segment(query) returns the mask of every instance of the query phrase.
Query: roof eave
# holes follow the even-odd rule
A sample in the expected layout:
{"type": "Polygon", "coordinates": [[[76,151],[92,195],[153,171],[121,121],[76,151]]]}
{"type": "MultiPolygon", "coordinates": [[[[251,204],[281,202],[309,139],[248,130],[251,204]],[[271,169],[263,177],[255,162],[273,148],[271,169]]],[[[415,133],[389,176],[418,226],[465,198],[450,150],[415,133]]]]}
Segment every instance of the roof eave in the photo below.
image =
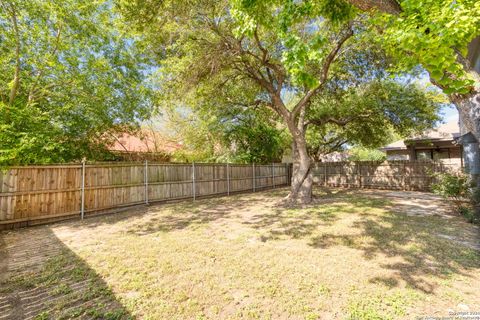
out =
{"type": "Polygon", "coordinates": [[[395,151],[404,150],[408,150],[408,148],[404,147],[381,147],[383,148],[379,148],[379,150],[384,151],[395,151]]]}

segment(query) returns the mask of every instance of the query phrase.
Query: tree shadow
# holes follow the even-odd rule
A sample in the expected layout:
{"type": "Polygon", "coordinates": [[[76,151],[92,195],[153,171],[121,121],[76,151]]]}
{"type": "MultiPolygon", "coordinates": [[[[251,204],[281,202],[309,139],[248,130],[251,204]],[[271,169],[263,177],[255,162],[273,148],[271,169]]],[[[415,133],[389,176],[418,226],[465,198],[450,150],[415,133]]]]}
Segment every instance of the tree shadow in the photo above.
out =
{"type": "Polygon", "coordinates": [[[480,252],[468,247],[460,245],[447,239],[441,238],[437,234],[454,234],[462,231],[452,227],[450,219],[439,216],[412,216],[394,211],[389,211],[381,215],[373,216],[364,216],[351,227],[361,231],[357,234],[346,234],[342,235],[326,234],[312,238],[310,244],[314,248],[326,248],[339,245],[361,250],[365,259],[372,260],[381,255],[389,257],[400,257],[402,261],[381,263],[382,268],[393,271],[394,275],[390,277],[376,277],[369,280],[373,283],[382,283],[390,287],[397,286],[401,280],[411,287],[427,293],[433,293],[438,279],[447,279],[454,274],[469,277],[469,270],[475,270],[480,269],[480,252]]]}
{"type": "MultiPolygon", "coordinates": [[[[87,219],[82,222],[76,222],[93,229],[106,224],[110,225],[125,221],[123,232],[138,235],[147,235],[159,232],[169,232],[182,229],[199,227],[221,219],[243,218],[237,213],[242,210],[251,210],[257,207],[268,207],[273,211],[267,214],[263,213],[255,215],[243,223],[257,229],[267,228],[276,224],[282,224],[281,230],[272,230],[271,236],[262,237],[263,241],[283,235],[287,235],[297,238],[308,236],[320,225],[333,223],[336,219],[334,212],[318,210],[318,205],[339,200],[335,198],[317,197],[312,205],[300,208],[302,213],[294,217],[287,216],[299,208],[291,207],[280,200],[266,205],[266,199],[281,199],[288,194],[288,189],[282,188],[273,190],[266,190],[247,195],[242,194],[225,197],[208,198],[195,201],[184,201],[172,203],[161,203],[146,207],[142,207],[105,216],[100,219],[87,219]],[[305,222],[308,217],[313,218],[313,222],[305,222]]],[[[355,201],[356,205],[366,205],[373,200],[360,199],[355,201]]],[[[344,195],[350,191],[343,190],[337,195],[344,195]]]]}
{"type": "Polygon", "coordinates": [[[0,232],[0,270],[2,274],[0,281],[0,319],[66,319],[79,318],[102,319],[133,319],[132,315],[117,299],[105,281],[81,258],[72,251],[52,232],[48,226],[17,230],[12,232],[0,232]]]}
{"type": "Polygon", "coordinates": [[[309,238],[315,234],[321,227],[330,226],[341,219],[341,215],[358,213],[360,210],[364,211],[377,205],[388,203],[384,200],[376,199],[345,197],[345,193],[339,193],[338,196],[320,197],[316,197],[312,204],[294,207],[288,205],[278,204],[273,208],[273,212],[269,214],[262,213],[253,216],[248,220],[242,223],[262,232],[260,239],[263,243],[270,240],[287,239],[298,239],[309,238]],[[344,205],[348,202],[348,206],[344,205]]]}
{"type": "Polygon", "coordinates": [[[255,229],[263,231],[260,240],[263,242],[280,239],[285,237],[295,239],[300,239],[310,236],[319,226],[333,224],[337,219],[334,213],[330,211],[323,211],[316,208],[312,208],[300,210],[292,209],[283,209],[276,207],[272,213],[268,214],[259,214],[255,215],[248,220],[243,222],[243,224],[255,229]]]}
{"type": "Polygon", "coordinates": [[[264,192],[261,191],[254,194],[247,195],[243,194],[233,195],[229,197],[215,197],[200,199],[196,201],[189,200],[174,202],[158,203],[147,206],[142,205],[136,208],[128,208],[122,212],[118,211],[113,214],[106,214],[101,217],[89,217],[82,221],[71,221],[72,226],[79,225],[85,226],[92,229],[99,228],[105,225],[112,225],[121,223],[123,228],[122,232],[138,235],[147,235],[159,232],[169,232],[182,229],[199,227],[220,219],[227,219],[235,217],[235,212],[255,206],[262,206],[265,202],[264,192]]]}

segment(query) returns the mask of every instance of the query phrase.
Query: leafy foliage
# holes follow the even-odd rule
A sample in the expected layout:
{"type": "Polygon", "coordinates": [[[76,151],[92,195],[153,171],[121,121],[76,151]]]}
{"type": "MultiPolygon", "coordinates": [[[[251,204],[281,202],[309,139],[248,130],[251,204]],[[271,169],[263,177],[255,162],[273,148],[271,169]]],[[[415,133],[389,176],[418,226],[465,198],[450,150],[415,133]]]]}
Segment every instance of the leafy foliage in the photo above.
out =
{"type": "Polygon", "coordinates": [[[447,199],[450,199],[456,202],[457,204],[470,197],[470,181],[468,176],[462,173],[456,173],[447,172],[443,173],[435,174],[435,178],[439,181],[432,185],[432,191],[437,194],[447,199]]]}
{"type": "Polygon", "coordinates": [[[312,107],[307,115],[307,119],[316,126],[308,127],[307,137],[310,153],[316,158],[334,151],[341,151],[348,145],[373,149],[392,142],[394,135],[407,136],[424,130],[431,127],[437,121],[440,104],[436,102],[436,93],[427,91],[415,84],[402,84],[384,79],[383,81],[374,81],[345,89],[335,85],[323,95],[313,101],[312,107]]]}
{"type": "Polygon", "coordinates": [[[370,149],[363,147],[356,147],[349,149],[349,151],[350,155],[349,160],[354,161],[374,161],[381,162],[385,160],[386,160],[386,156],[385,152],[383,152],[377,149],[370,149]]]}
{"type": "Polygon", "coordinates": [[[443,173],[439,173],[433,176],[437,179],[436,183],[432,184],[432,191],[435,193],[452,202],[454,210],[466,217],[469,222],[476,223],[480,223],[480,218],[474,211],[475,206],[479,206],[478,188],[472,187],[472,182],[469,176],[463,173],[457,172],[447,172],[443,173]],[[466,201],[470,200],[470,204],[466,201]]]}
{"type": "MultiPolygon", "coordinates": [[[[429,72],[433,80],[448,94],[466,94],[474,90],[475,80],[466,64],[467,46],[480,32],[480,3],[475,0],[452,1],[448,0],[429,0],[423,1],[399,0],[401,11],[396,15],[373,10],[367,14],[356,9],[350,4],[358,1],[340,0],[290,1],[286,3],[280,15],[280,24],[272,27],[279,30],[282,39],[289,50],[284,57],[288,69],[299,78],[309,77],[305,70],[309,63],[317,57],[316,52],[329,41],[319,36],[311,39],[297,36],[291,32],[300,21],[306,22],[321,18],[323,23],[337,25],[354,18],[362,22],[356,26],[357,30],[370,30],[359,35],[381,45],[396,60],[391,65],[391,71],[399,72],[408,71],[420,64],[429,72]]],[[[235,16],[242,24],[244,29],[251,30],[255,19],[260,19],[266,9],[274,10],[275,0],[255,0],[234,0],[234,6],[239,13],[235,16]]]]}
{"type": "MultiPolygon", "coordinates": [[[[360,37],[351,40],[331,68],[331,72],[321,85],[322,69],[334,42],[344,33],[344,23],[353,16],[353,8],[338,1],[338,6],[330,2],[298,2],[290,1],[265,7],[261,1],[199,2],[194,5],[168,1],[127,3],[120,1],[119,7],[126,17],[132,19],[143,33],[160,66],[157,85],[161,90],[161,108],[182,113],[185,107],[193,110],[188,123],[195,123],[198,129],[195,133],[193,124],[186,135],[192,137],[191,143],[210,155],[218,155],[219,145],[215,146],[214,139],[235,146],[242,159],[263,160],[271,159],[272,152],[278,148],[266,149],[277,145],[278,135],[273,129],[276,125],[263,117],[265,106],[278,114],[275,121],[285,121],[284,114],[292,110],[310,88],[315,88],[311,104],[305,102],[307,137],[311,152],[329,153],[330,136],[342,148],[346,142],[376,147],[384,143],[393,129],[404,135],[432,126],[437,119],[436,112],[439,106],[431,94],[413,85],[405,85],[383,80],[389,75],[386,69],[389,61],[382,50],[360,37]],[[327,13],[333,8],[349,11],[332,23],[318,16],[327,13]],[[224,136],[214,133],[220,131],[224,131],[224,136]],[[158,21],[153,24],[147,25],[147,21],[158,21]],[[305,16],[311,17],[312,21],[306,21],[305,16]]],[[[369,32],[359,24],[357,32],[369,32]]]]}
{"type": "Polygon", "coordinates": [[[395,68],[404,70],[410,68],[414,65],[420,64],[429,71],[430,75],[444,90],[448,94],[454,93],[465,94],[469,93],[473,88],[475,81],[462,61],[467,55],[467,45],[480,33],[480,2],[473,0],[450,1],[446,0],[434,0],[418,1],[405,0],[400,1],[402,12],[397,16],[384,14],[376,15],[372,20],[372,26],[381,30],[380,36],[376,38],[391,54],[402,57],[395,68]]]}
{"type": "Polygon", "coordinates": [[[92,159],[105,158],[106,152],[103,146],[104,141],[92,141],[74,132],[65,132],[61,125],[52,121],[52,112],[45,111],[35,106],[28,107],[21,104],[12,109],[7,105],[0,103],[0,113],[3,120],[7,119],[7,113],[9,121],[1,121],[0,130],[0,165],[25,164],[58,163],[74,159],[81,159],[84,155],[92,159]]]}
{"type": "Polygon", "coordinates": [[[232,157],[234,161],[248,163],[263,163],[280,162],[286,148],[290,148],[289,139],[284,129],[278,125],[277,121],[271,120],[276,118],[272,111],[264,110],[245,111],[234,116],[234,119],[228,119],[225,123],[227,127],[224,136],[226,144],[233,147],[232,157]]]}
{"type": "Polygon", "coordinates": [[[75,0],[57,1],[14,1],[1,2],[0,21],[0,102],[0,165],[72,161],[87,157],[91,159],[110,157],[104,146],[111,141],[113,132],[133,130],[137,122],[148,116],[150,89],[144,85],[145,74],[142,55],[138,52],[134,39],[120,33],[116,25],[116,17],[112,12],[110,3],[101,1],[84,3],[75,0]]]}
{"type": "Polygon", "coordinates": [[[480,189],[474,183],[471,176],[462,172],[446,172],[442,173],[438,173],[432,176],[438,181],[432,185],[432,191],[436,194],[451,202],[453,209],[465,217],[469,222],[473,223],[480,224],[480,216],[478,210],[480,203],[480,189]]]}
{"type": "Polygon", "coordinates": [[[240,163],[268,163],[280,161],[285,149],[290,147],[289,140],[284,129],[278,126],[275,115],[269,109],[254,109],[234,107],[229,108],[189,109],[173,110],[168,113],[167,128],[173,132],[173,139],[182,142],[184,148],[175,153],[175,160],[180,161],[235,162],[240,163]]]}

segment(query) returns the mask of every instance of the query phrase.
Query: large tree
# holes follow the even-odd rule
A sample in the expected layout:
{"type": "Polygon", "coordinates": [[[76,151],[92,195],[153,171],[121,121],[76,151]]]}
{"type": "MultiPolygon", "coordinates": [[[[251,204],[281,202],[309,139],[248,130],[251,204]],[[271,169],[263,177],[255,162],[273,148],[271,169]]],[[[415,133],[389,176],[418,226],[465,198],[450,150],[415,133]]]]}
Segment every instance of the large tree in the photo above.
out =
{"type": "Polygon", "coordinates": [[[136,50],[133,39],[120,33],[116,27],[116,20],[109,1],[82,2],[71,0],[60,1],[44,0],[0,0],[0,165],[74,161],[86,157],[93,159],[105,156],[105,144],[114,137],[112,133],[129,129],[149,113],[149,91],[144,85],[145,75],[141,57],[136,50]]]}
{"type": "Polygon", "coordinates": [[[182,148],[174,153],[174,160],[179,161],[230,162],[237,163],[269,163],[281,161],[282,156],[289,145],[290,140],[284,128],[278,121],[277,117],[271,110],[264,108],[256,108],[248,106],[230,105],[222,107],[217,104],[214,108],[210,102],[207,106],[197,104],[182,108],[172,108],[173,110],[163,110],[164,131],[171,139],[182,144],[182,148]]]}
{"type": "Polygon", "coordinates": [[[334,86],[324,91],[322,95],[314,99],[307,116],[307,122],[315,125],[309,126],[307,132],[307,146],[313,160],[319,161],[326,155],[332,152],[345,150],[349,147],[357,147],[374,149],[392,142],[398,136],[407,136],[417,133],[430,127],[438,118],[438,111],[444,100],[435,90],[429,91],[415,84],[400,84],[393,81],[381,80],[342,89],[334,86]]]}
{"type": "MultiPolygon", "coordinates": [[[[233,105],[269,108],[275,112],[291,134],[295,150],[295,163],[289,199],[296,202],[310,202],[312,194],[311,156],[308,149],[306,135],[308,129],[328,123],[343,123],[345,118],[336,118],[336,114],[315,113],[316,108],[312,108],[314,100],[327,93],[335,77],[340,90],[348,89],[348,81],[342,86],[342,75],[349,75],[348,64],[340,63],[348,60],[348,51],[355,51],[362,47],[369,47],[361,35],[365,30],[360,20],[355,20],[348,14],[337,18],[334,23],[321,17],[331,13],[328,7],[313,8],[307,4],[298,6],[303,15],[308,13],[309,19],[298,19],[290,14],[292,5],[297,6],[294,2],[264,6],[260,4],[253,9],[245,11],[243,7],[227,1],[127,1],[121,2],[120,7],[125,16],[135,22],[156,54],[160,63],[159,84],[164,102],[181,106],[185,104],[208,104],[214,108],[219,106],[209,100],[216,101],[219,97],[233,105]],[[296,98],[290,105],[285,99],[286,93],[293,93],[296,98]],[[315,51],[307,50],[315,47],[315,51]]],[[[418,107],[419,113],[412,108],[404,108],[417,114],[418,124],[431,125],[433,120],[430,116],[435,109],[425,96],[418,107]]],[[[388,108],[389,95],[383,95],[373,99],[386,110],[383,120],[395,126],[400,109],[388,108]]],[[[357,65],[367,65],[362,59],[357,59],[357,65]]],[[[359,113],[365,122],[370,115],[359,113]]]]}
{"type": "MultiPolygon", "coordinates": [[[[312,12],[328,11],[323,16],[336,23],[347,17],[353,18],[361,16],[368,19],[363,24],[374,32],[370,33],[371,41],[381,44],[386,51],[397,58],[391,69],[399,71],[409,70],[416,65],[420,65],[429,72],[431,82],[444,91],[459,111],[466,132],[471,132],[480,142],[480,77],[478,67],[475,71],[473,56],[469,56],[468,47],[477,36],[477,41],[472,44],[479,46],[480,28],[480,2],[476,0],[427,0],[423,1],[391,0],[306,0],[302,1],[288,1],[283,28],[294,25],[299,19],[307,21],[312,18],[312,12]]],[[[274,0],[236,0],[239,10],[248,15],[266,6],[273,5],[278,2],[274,0]]],[[[295,56],[290,68],[298,71],[306,67],[305,60],[302,56],[295,56]]],[[[301,39],[291,38],[294,46],[302,46],[302,50],[310,54],[318,49],[314,46],[305,46],[301,39]]]]}
{"type": "Polygon", "coordinates": [[[379,30],[379,39],[390,52],[402,56],[400,68],[414,64],[420,64],[429,72],[431,81],[445,92],[458,109],[464,126],[470,132],[480,141],[480,78],[479,71],[475,69],[468,52],[468,46],[475,38],[480,36],[480,2],[475,0],[462,0],[458,1],[442,0],[416,1],[392,0],[345,0],[373,16],[372,25],[379,30]]]}

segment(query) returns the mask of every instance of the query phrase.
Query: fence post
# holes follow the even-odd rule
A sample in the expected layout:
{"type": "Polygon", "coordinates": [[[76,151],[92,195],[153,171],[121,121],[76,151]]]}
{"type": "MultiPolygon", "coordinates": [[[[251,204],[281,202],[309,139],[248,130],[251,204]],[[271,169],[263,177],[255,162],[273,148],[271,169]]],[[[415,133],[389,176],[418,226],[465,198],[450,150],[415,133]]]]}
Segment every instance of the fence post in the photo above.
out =
{"type": "Polygon", "coordinates": [[[192,187],[193,199],[195,202],[196,198],[196,194],[195,177],[195,164],[196,163],[192,162],[192,187]]]}
{"type": "Polygon", "coordinates": [[[85,159],[82,159],[81,180],[81,217],[82,221],[84,219],[85,203],[85,162],[86,162],[85,159]]]}
{"type": "Polygon", "coordinates": [[[362,189],[362,177],[361,164],[360,162],[356,162],[357,166],[358,183],[360,189],[361,187],[362,189]]]}
{"type": "Polygon", "coordinates": [[[324,186],[327,187],[327,167],[326,162],[323,162],[324,168],[324,186]]]}
{"type": "Polygon", "coordinates": [[[253,181],[253,192],[255,192],[256,184],[255,166],[255,163],[252,164],[253,181]]]}
{"type": "Polygon", "coordinates": [[[215,194],[217,190],[216,175],[216,170],[215,165],[217,164],[213,164],[211,165],[212,167],[212,184],[213,194],[215,194]]]}
{"type": "Polygon", "coordinates": [[[275,188],[275,165],[276,164],[272,163],[272,187],[275,188]]]}
{"type": "Polygon", "coordinates": [[[144,173],[145,192],[145,204],[149,205],[148,188],[148,160],[145,160],[144,173]]]}
{"type": "Polygon", "coordinates": [[[227,163],[226,166],[227,183],[227,195],[230,195],[230,172],[229,163],[227,163]]]}

